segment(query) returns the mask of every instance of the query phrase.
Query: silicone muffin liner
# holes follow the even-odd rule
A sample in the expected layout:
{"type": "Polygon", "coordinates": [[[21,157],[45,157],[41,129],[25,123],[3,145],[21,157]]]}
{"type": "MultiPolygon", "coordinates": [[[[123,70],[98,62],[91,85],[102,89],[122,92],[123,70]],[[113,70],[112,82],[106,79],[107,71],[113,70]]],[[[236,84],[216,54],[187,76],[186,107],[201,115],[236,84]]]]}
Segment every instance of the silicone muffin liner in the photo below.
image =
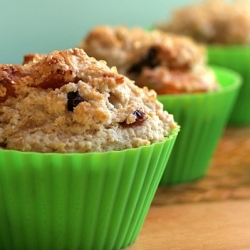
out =
{"type": "Polygon", "coordinates": [[[250,69],[250,46],[213,46],[211,45],[207,47],[208,55],[208,62],[212,64],[221,66],[226,67],[235,71],[239,73],[242,77],[242,86],[234,106],[232,110],[231,116],[229,118],[229,125],[236,126],[243,126],[250,125],[250,69]]]}
{"type": "Polygon", "coordinates": [[[68,154],[29,153],[7,150],[0,150],[0,249],[32,250],[36,249],[45,250],[51,249],[55,250],[64,249],[70,250],[81,249],[87,250],[91,249],[119,249],[127,246],[135,241],[141,228],[167,162],[179,130],[175,129],[170,137],[162,142],[155,143],[150,146],[145,146],[135,149],[102,153],[68,154]]]}
{"type": "Polygon", "coordinates": [[[236,99],[240,85],[241,79],[239,75],[229,70],[218,67],[212,67],[221,86],[221,90],[216,92],[197,94],[163,95],[159,95],[158,98],[163,104],[165,109],[174,115],[175,119],[181,127],[181,130],[161,180],[160,185],[171,185],[191,182],[204,176],[208,169],[210,161],[216,148],[217,143],[220,138],[224,128],[225,127],[233,105],[236,99]]]}

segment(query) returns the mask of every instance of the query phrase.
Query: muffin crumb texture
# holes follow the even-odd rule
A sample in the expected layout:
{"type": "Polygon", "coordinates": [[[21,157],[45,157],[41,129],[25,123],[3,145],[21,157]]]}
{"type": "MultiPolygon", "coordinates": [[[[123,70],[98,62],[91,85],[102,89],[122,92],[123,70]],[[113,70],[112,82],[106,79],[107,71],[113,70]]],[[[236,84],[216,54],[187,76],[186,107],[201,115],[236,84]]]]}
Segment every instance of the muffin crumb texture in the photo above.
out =
{"type": "Polygon", "coordinates": [[[156,92],[145,88],[140,88],[126,77],[118,73],[115,67],[109,68],[104,61],[99,61],[89,56],[81,49],[76,48],[62,51],[54,51],[47,55],[32,54],[24,56],[24,63],[20,65],[0,64],[0,148],[24,151],[47,152],[100,152],[140,147],[164,140],[177,126],[172,115],[163,110],[163,106],[156,98],[156,92]]]}
{"type": "Polygon", "coordinates": [[[82,41],[79,47],[84,49],[88,55],[107,61],[109,66],[115,65],[119,72],[134,80],[137,85],[141,87],[146,86],[150,89],[154,89],[159,94],[199,93],[218,90],[219,86],[213,72],[207,67],[206,60],[206,52],[205,47],[197,43],[190,38],[160,31],[158,30],[148,31],[138,27],[129,28],[125,26],[112,27],[103,25],[93,28],[82,41]]]}
{"type": "Polygon", "coordinates": [[[166,20],[156,24],[156,28],[161,30],[175,33],[189,36],[200,42],[211,44],[233,45],[236,44],[250,44],[250,2],[242,0],[235,1],[219,0],[209,0],[202,2],[193,4],[179,8],[173,11],[172,15],[169,20],[166,20]]]}

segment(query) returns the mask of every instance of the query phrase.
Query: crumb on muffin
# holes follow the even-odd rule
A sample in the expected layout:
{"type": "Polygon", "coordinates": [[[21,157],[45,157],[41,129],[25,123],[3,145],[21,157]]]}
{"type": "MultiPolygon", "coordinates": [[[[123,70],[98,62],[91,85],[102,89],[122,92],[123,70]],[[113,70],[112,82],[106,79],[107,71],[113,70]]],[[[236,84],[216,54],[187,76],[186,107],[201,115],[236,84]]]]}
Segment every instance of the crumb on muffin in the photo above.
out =
{"type": "Polygon", "coordinates": [[[115,67],[109,68],[104,61],[99,61],[89,56],[81,49],[76,48],[62,51],[54,51],[47,55],[40,55],[36,54],[27,56],[23,65],[0,64],[0,148],[24,151],[49,152],[99,152],[139,147],[164,140],[177,125],[172,115],[163,110],[163,105],[157,100],[155,91],[137,87],[133,81],[118,73],[115,67]]]}
{"type": "Polygon", "coordinates": [[[97,26],[90,31],[82,41],[79,47],[84,49],[88,55],[93,56],[98,59],[103,59],[111,66],[115,65],[119,72],[134,80],[139,87],[146,86],[160,94],[194,93],[218,90],[219,86],[212,71],[206,66],[206,52],[205,47],[195,42],[190,38],[163,32],[158,30],[148,31],[138,27],[130,28],[123,26],[112,27],[110,26],[97,26]]]}
{"type": "Polygon", "coordinates": [[[210,0],[199,3],[196,3],[179,8],[173,11],[172,15],[169,20],[162,21],[154,26],[161,30],[189,36],[193,38],[197,41],[209,44],[250,44],[250,2],[242,0],[238,1],[216,0],[210,0]]]}

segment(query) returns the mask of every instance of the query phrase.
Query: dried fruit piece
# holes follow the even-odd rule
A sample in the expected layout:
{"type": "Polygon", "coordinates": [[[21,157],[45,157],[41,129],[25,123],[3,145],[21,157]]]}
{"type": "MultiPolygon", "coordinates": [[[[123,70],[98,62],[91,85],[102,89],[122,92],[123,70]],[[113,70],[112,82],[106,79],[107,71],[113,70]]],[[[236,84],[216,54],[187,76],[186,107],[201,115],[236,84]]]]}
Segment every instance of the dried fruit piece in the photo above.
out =
{"type": "Polygon", "coordinates": [[[133,112],[133,115],[137,116],[136,117],[136,122],[141,122],[147,119],[146,118],[146,117],[144,112],[140,110],[137,110],[133,112]]]}
{"type": "Polygon", "coordinates": [[[69,111],[73,111],[76,106],[80,103],[84,101],[84,99],[79,95],[78,91],[71,91],[73,92],[69,92],[67,95],[68,102],[67,103],[67,107],[69,111]]]}
{"type": "Polygon", "coordinates": [[[131,66],[131,67],[128,71],[128,73],[134,73],[138,74],[141,73],[141,72],[144,67],[155,68],[159,63],[157,57],[157,52],[158,54],[157,48],[153,47],[151,47],[148,52],[148,53],[144,59],[143,59],[139,62],[131,66]]]}
{"type": "Polygon", "coordinates": [[[120,125],[124,126],[128,126],[141,125],[147,118],[146,114],[143,111],[139,110],[135,110],[133,113],[133,114],[136,118],[134,122],[130,123],[126,122],[128,121],[126,120],[120,123],[120,125]]]}

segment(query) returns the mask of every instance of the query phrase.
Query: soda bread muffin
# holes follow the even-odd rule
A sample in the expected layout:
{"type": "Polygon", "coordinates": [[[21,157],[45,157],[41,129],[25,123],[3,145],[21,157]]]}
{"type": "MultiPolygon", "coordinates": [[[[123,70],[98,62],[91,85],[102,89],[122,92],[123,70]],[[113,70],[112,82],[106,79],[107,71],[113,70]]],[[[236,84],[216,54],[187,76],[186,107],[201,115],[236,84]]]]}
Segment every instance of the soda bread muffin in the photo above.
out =
{"type": "Polygon", "coordinates": [[[55,51],[47,55],[29,55],[25,57],[23,65],[0,65],[0,144],[2,148],[24,151],[51,152],[98,152],[138,147],[161,141],[170,134],[173,129],[177,127],[172,115],[163,110],[163,106],[156,98],[156,93],[146,88],[140,88],[127,78],[117,72],[115,67],[109,68],[104,61],[99,61],[90,57],[81,49],[76,48],[63,51],[55,51]]]}
{"type": "Polygon", "coordinates": [[[192,93],[213,91],[219,88],[215,77],[211,70],[206,65],[206,52],[204,47],[196,43],[190,38],[182,36],[177,36],[172,34],[159,31],[147,31],[137,27],[130,29],[124,26],[110,27],[112,26],[98,26],[91,30],[83,40],[79,47],[83,48],[87,54],[96,58],[106,60],[109,66],[115,65],[121,73],[134,80],[137,85],[141,86],[147,86],[151,89],[153,89],[159,94],[192,93]]]}
{"type": "Polygon", "coordinates": [[[134,28],[130,29],[123,26],[116,27],[104,26],[99,26],[90,31],[80,45],[88,54],[97,58],[106,60],[109,66],[115,65],[118,66],[118,70],[124,74],[135,80],[135,83],[140,86],[146,86],[154,90],[158,93],[157,98],[164,106],[164,108],[174,115],[176,121],[181,127],[181,131],[175,144],[160,182],[160,185],[173,185],[193,181],[203,177],[208,169],[217,143],[224,128],[240,86],[240,79],[238,75],[222,68],[214,67],[209,67],[206,63],[206,51],[204,47],[187,37],[175,35],[156,30],[151,31],[147,31],[140,28],[134,28]]]}
{"type": "Polygon", "coordinates": [[[249,1],[237,1],[215,0],[211,0],[193,4],[176,9],[169,20],[163,21],[156,25],[156,28],[165,31],[189,36],[200,42],[208,44],[250,44],[250,5],[249,1]]]}

